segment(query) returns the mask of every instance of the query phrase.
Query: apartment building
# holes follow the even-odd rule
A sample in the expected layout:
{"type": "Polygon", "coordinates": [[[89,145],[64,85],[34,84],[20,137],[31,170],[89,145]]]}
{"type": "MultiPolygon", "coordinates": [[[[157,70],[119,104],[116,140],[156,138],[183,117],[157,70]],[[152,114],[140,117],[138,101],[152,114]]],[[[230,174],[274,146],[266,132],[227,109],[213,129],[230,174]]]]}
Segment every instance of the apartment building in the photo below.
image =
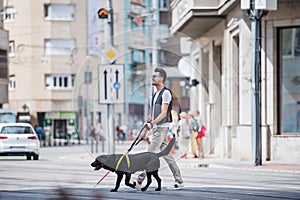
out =
{"type": "MultiPolygon", "coordinates": [[[[171,31],[174,35],[179,33],[187,35],[194,44],[190,51],[193,68],[192,76],[198,79],[200,83],[194,92],[199,98],[199,103],[191,100],[191,104],[196,104],[201,112],[208,131],[205,143],[206,152],[214,154],[220,157],[241,160],[254,160],[253,153],[254,149],[252,143],[253,138],[251,128],[252,123],[251,100],[252,91],[251,72],[252,39],[251,30],[251,22],[247,11],[241,9],[240,0],[201,1],[197,0],[173,0],[171,4],[172,14],[172,22],[171,31]]],[[[261,80],[261,112],[262,161],[270,160],[289,161],[300,161],[299,150],[300,146],[299,117],[299,59],[300,29],[300,15],[298,11],[300,7],[300,2],[295,0],[278,0],[276,9],[270,10],[262,19],[261,80]]]]}
{"type": "Polygon", "coordinates": [[[8,33],[7,31],[3,29],[4,13],[4,9],[3,4],[4,4],[3,0],[1,0],[0,3],[0,49],[0,108],[2,108],[4,103],[7,103],[8,101],[8,48],[9,50],[8,43],[8,33]]]}
{"type": "Polygon", "coordinates": [[[76,81],[80,81],[76,76],[80,77],[77,72],[85,58],[87,54],[86,25],[86,2],[78,0],[72,1],[66,0],[54,1],[50,0],[46,1],[37,1],[31,0],[25,1],[11,0],[6,3],[5,11],[4,28],[9,31],[9,102],[6,106],[7,108],[16,109],[18,113],[18,120],[31,122],[33,125],[39,124],[49,128],[53,138],[65,138],[67,134],[74,134],[78,126],[77,122],[77,99],[73,97],[76,81]]]}
{"type": "MultiPolygon", "coordinates": [[[[9,31],[9,103],[4,107],[17,110],[18,120],[29,121],[34,125],[39,124],[51,131],[51,139],[65,138],[69,135],[74,136],[79,133],[82,139],[87,139],[89,134],[89,127],[101,122],[108,138],[113,133],[115,129],[108,129],[109,112],[113,117],[114,126],[120,126],[125,125],[129,128],[140,128],[144,119],[145,109],[149,103],[150,93],[146,88],[151,88],[150,79],[152,67],[152,49],[157,50],[157,62],[167,66],[168,73],[173,80],[167,83],[170,88],[177,92],[177,96],[184,99],[184,108],[189,109],[187,92],[181,92],[187,89],[179,84],[186,79],[178,72],[176,64],[180,57],[178,52],[179,46],[176,39],[169,39],[170,14],[168,1],[157,1],[157,15],[156,24],[152,24],[153,11],[152,6],[153,1],[111,1],[113,10],[113,32],[111,33],[108,19],[99,19],[98,12],[100,8],[110,9],[107,0],[90,0],[86,1],[74,0],[47,0],[37,2],[33,0],[26,1],[10,0],[6,6],[7,19],[4,24],[5,29],[9,31]],[[124,64],[124,75],[120,76],[120,86],[124,88],[125,98],[124,103],[113,103],[112,111],[107,112],[109,108],[106,103],[101,103],[99,96],[103,87],[99,73],[104,66],[108,68],[115,64],[124,64]],[[156,27],[156,47],[152,48],[153,43],[150,30],[156,27]],[[114,60],[109,60],[106,53],[111,51],[117,56],[114,60]],[[146,62],[150,63],[150,68],[146,72],[146,62]]],[[[117,93],[117,88],[109,88],[112,93],[117,93]]]]}

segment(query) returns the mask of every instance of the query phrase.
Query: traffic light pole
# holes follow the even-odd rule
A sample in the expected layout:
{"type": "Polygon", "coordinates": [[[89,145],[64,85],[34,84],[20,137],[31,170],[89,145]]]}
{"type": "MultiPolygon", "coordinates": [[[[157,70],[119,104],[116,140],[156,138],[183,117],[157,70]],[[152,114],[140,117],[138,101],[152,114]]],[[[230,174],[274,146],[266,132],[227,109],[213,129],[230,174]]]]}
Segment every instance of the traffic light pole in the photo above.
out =
{"type": "MultiPolygon", "coordinates": [[[[107,106],[107,121],[108,119],[107,128],[107,145],[108,153],[110,154],[114,154],[115,152],[115,138],[114,121],[113,116],[115,112],[115,108],[114,104],[108,103],[107,106]]],[[[113,17],[112,0],[107,0],[107,5],[109,14],[108,17],[108,26],[107,30],[109,30],[109,32],[106,39],[107,40],[106,45],[109,46],[109,44],[112,48],[114,44],[113,37],[113,17]]]]}

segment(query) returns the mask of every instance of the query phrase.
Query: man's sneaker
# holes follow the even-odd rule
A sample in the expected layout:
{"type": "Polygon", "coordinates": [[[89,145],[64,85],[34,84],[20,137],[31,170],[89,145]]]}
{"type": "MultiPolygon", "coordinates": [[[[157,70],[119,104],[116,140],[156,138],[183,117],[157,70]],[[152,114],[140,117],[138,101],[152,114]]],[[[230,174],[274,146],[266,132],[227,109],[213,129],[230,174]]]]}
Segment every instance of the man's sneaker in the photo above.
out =
{"type": "Polygon", "coordinates": [[[142,184],[137,181],[132,183],[134,184],[134,185],[137,190],[141,190],[141,188],[142,184]]]}
{"type": "Polygon", "coordinates": [[[172,186],[167,188],[167,190],[182,190],[184,187],[183,183],[179,184],[181,183],[176,183],[172,186]]]}

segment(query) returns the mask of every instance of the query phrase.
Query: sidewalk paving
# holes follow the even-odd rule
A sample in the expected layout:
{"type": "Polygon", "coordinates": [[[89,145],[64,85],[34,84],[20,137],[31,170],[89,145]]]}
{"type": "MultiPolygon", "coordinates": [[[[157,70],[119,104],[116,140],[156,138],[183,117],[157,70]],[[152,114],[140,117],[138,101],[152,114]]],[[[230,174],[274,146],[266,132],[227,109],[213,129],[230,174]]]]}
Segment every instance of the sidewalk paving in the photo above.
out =
{"type": "MultiPolygon", "coordinates": [[[[208,167],[211,168],[226,168],[230,169],[249,170],[279,172],[300,173],[300,161],[295,162],[275,161],[263,161],[261,166],[255,166],[252,161],[239,161],[231,159],[222,158],[218,158],[213,155],[209,155],[204,158],[191,158],[191,156],[187,158],[180,158],[177,151],[174,156],[179,166],[194,168],[208,167]]],[[[130,147],[132,141],[125,141],[124,144],[117,144],[116,149],[116,153],[126,153],[128,148],[130,147]]],[[[102,152],[99,146],[99,152],[93,154],[89,153],[85,153],[80,156],[83,159],[91,159],[91,155],[95,157],[102,154],[107,154],[104,152],[102,152]]],[[[145,150],[145,145],[140,145],[135,147],[135,149],[130,153],[135,153],[140,152],[145,150]]],[[[87,150],[91,146],[87,145],[87,150]]],[[[86,145],[84,144],[78,145],[81,146],[86,145]]],[[[77,144],[73,146],[78,146],[77,144]]]]}
{"type": "Polygon", "coordinates": [[[279,172],[283,172],[300,173],[300,162],[295,162],[273,161],[264,161],[261,166],[255,166],[254,163],[243,161],[238,161],[230,159],[222,158],[208,157],[206,158],[191,158],[183,159],[181,158],[177,160],[178,164],[181,165],[193,167],[199,167],[220,168],[227,168],[245,170],[269,171],[279,172]]]}

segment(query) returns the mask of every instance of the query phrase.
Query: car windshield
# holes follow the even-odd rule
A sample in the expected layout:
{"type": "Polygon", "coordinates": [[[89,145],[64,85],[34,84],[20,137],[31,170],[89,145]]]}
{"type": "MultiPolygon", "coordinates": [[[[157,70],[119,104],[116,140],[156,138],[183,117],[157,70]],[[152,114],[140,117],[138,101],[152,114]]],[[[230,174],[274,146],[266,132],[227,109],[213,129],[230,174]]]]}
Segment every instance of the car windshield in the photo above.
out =
{"type": "Polygon", "coordinates": [[[3,127],[1,130],[1,134],[33,134],[33,132],[31,128],[30,127],[20,126],[5,126],[7,127],[3,127]]]}

